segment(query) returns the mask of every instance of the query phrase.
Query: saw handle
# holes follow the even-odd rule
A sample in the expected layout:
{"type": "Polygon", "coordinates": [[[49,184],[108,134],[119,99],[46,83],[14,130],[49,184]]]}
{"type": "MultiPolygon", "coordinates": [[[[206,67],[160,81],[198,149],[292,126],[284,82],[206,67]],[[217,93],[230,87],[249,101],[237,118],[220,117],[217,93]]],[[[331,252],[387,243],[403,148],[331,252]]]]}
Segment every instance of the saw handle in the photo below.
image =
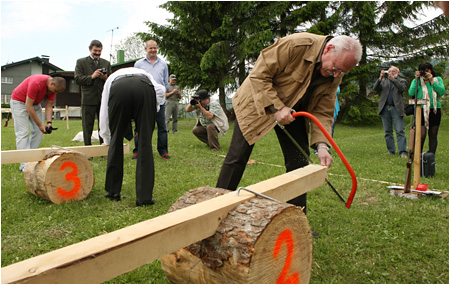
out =
{"type": "Polygon", "coordinates": [[[293,117],[304,116],[309,118],[314,121],[314,122],[319,128],[326,137],[339,156],[346,167],[352,179],[352,189],[350,194],[345,205],[349,209],[351,205],[354,197],[356,193],[357,185],[357,181],[356,176],[352,168],[342,152],[331,136],[317,118],[311,114],[307,112],[300,111],[292,114],[293,117]]]}

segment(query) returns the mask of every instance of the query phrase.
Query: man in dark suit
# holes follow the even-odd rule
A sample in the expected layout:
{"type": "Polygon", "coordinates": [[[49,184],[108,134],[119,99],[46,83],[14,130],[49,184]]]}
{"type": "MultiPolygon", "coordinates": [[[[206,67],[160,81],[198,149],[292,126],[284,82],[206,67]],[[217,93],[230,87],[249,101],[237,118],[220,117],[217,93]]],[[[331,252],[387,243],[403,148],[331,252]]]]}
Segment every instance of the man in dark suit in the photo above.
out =
{"type": "Polygon", "coordinates": [[[407,158],[406,143],[406,138],[404,130],[404,124],[403,117],[405,116],[402,92],[407,89],[407,80],[398,77],[400,71],[396,66],[391,66],[387,72],[382,70],[379,78],[374,86],[374,90],[381,91],[378,110],[378,114],[381,116],[385,132],[385,139],[388,152],[387,154],[395,154],[396,152],[392,126],[394,125],[397,138],[398,154],[403,158],[407,158]]]}
{"type": "Polygon", "coordinates": [[[122,68],[115,72],[107,79],[103,93],[100,115],[100,133],[104,140],[104,144],[109,145],[108,158],[105,182],[106,197],[113,201],[120,201],[123,178],[123,137],[132,119],[135,121],[137,131],[141,139],[137,153],[139,158],[136,165],[136,206],[154,205],[153,193],[154,181],[154,164],[152,146],[152,136],[155,125],[156,115],[165,96],[165,87],[157,83],[152,76],[141,69],[135,68],[122,68]]]}
{"type": "MultiPolygon", "coordinates": [[[[82,97],[81,100],[82,120],[84,144],[87,145],[91,145],[91,138],[94,126],[95,116],[99,117],[101,98],[104,84],[106,80],[111,73],[111,66],[110,62],[104,59],[100,58],[102,50],[102,43],[97,40],[93,40],[89,46],[90,56],[78,59],[76,65],[74,78],[76,83],[81,86],[82,97]]],[[[99,135],[100,144],[104,141],[99,135]]]]}

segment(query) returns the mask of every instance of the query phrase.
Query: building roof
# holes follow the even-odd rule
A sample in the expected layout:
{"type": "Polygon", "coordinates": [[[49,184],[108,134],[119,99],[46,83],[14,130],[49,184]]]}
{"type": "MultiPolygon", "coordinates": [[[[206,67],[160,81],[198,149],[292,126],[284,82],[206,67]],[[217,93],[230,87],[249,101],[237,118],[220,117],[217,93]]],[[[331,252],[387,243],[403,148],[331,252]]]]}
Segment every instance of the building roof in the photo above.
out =
{"type": "Polygon", "coordinates": [[[1,66],[1,69],[4,70],[10,67],[11,67],[23,64],[29,62],[35,61],[42,64],[47,65],[52,69],[57,71],[62,70],[64,70],[57,66],[50,63],[48,59],[49,58],[42,58],[37,56],[37,57],[26,59],[21,61],[15,62],[1,66]]]}

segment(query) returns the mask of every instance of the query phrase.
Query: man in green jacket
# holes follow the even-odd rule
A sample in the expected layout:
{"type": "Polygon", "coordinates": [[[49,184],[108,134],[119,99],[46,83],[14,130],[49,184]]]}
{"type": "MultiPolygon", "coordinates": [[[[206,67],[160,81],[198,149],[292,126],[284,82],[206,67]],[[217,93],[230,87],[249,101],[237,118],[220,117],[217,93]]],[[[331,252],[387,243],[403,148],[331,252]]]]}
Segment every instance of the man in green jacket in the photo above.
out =
{"type": "MultiPolygon", "coordinates": [[[[297,33],[279,39],[276,43],[263,50],[258,58],[252,71],[239,88],[233,98],[233,106],[236,116],[236,120],[232,139],[217,182],[217,187],[232,190],[237,188],[255,143],[267,134],[274,126],[285,160],[285,166],[287,172],[306,166],[308,161],[296,146],[282,130],[275,123],[285,125],[286,129],[309,156],[309,146],[318,151],[318,157],[322,165],[329,167],[333,161],[328,151],[327,140],[318,127],[313,124],[308,129],[305,119],[301,117],[294,119],[291,114],[291,110],[311,112],[331,134],[337,89],[341,83],[343,75],[347,73],[357,65],[361,59],[362,49],[358,41],[346,36],[333,37],[316,35],[308,33],[297,33]],[[308,133],[312,140],[308,143],[308,133]]],[[[303,207],[306,214],[306,194],[287,202],[303,207]]]]}
{"type": "MultiPolygon", "coordinates": [[[[94,126],[95,116],[99,117],[101,97],[105,81],[111,73],[111,66],[110,62],[104,59],[100,58],[102,50],[102,43],[97,40],[93,40],[89,47],[90,55],[77,60],[74,79],[77,84],[81,86],[81,94],[82,92],[81,104],[82,120],[84,144],[87,145],[91,145],[91,138],[94,126]]],[[[104,141],[99,136],[100,144],[104,141]]]]}

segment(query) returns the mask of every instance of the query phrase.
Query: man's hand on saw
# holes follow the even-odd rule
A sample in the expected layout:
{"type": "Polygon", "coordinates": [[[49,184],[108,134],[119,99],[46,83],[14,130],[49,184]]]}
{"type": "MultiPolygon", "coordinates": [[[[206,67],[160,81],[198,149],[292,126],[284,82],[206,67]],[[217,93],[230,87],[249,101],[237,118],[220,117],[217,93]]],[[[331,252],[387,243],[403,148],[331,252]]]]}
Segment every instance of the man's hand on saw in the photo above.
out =
{"type": "Polygon", "coordinates": [[[295,119],[291,114],[291,108],[285,107],[282,108],[282,109],[274,113],[275,119],[279,124],[283,125],[287,125],[294,121],[295,119]]]}
{"type": "Polygon", "coordinates": [[[326,149],[318,149],[317,152],[318,157],[322,166],[325,166],[330,167],[333,161],[333,159],[330,154],[326,149]]]}

